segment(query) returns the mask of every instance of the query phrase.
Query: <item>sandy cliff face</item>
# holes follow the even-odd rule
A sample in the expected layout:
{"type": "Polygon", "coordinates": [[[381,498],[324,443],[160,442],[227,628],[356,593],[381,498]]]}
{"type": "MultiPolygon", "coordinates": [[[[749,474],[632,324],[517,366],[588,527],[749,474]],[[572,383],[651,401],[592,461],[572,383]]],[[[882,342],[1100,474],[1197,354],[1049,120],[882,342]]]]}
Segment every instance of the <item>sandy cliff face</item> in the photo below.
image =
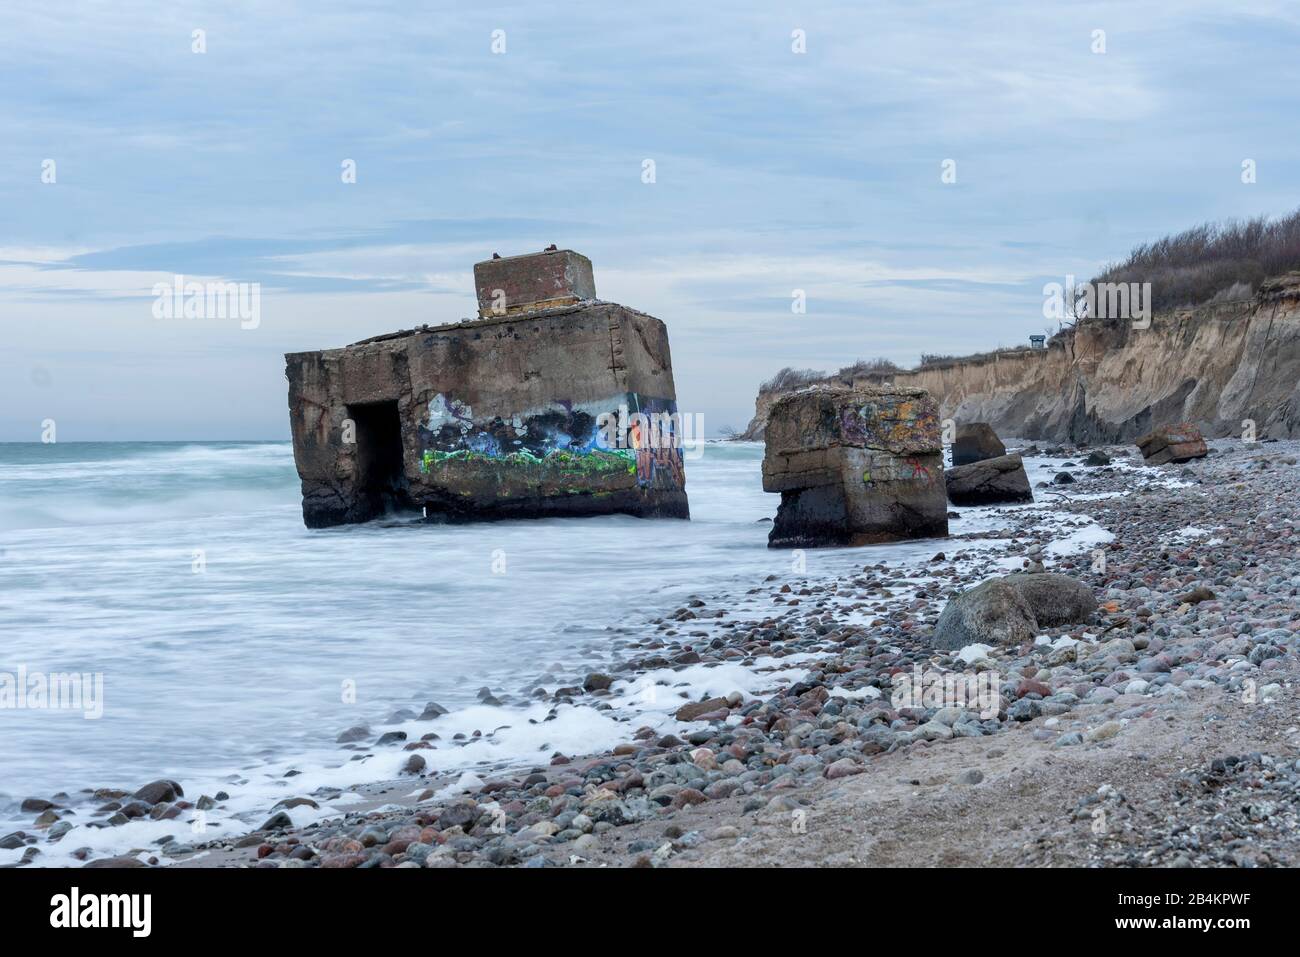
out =
{"type": "MultiPolygon", "coordinates": [[[[1254,420],[1257,437],[1300,437],[1300,272],[1266,283],[1252,301],[1212,305],[1154,316],[1148,329],[1134,329],[1131,324],[1093,320],[1080,323],[1070,335],[1058,337],[1046,350],[958,361],[946,366],[893,374],[892,384],[924,388],[937,398],[943,418],[989,422],[999,434],[1046,440],[1096,443],[1130,441],[1160,423],[1192,421],[1211,436],[1242,435],[1244,419],[1254,420]]],[[[745,438],[760,439],[768,411],[779,395],[761,393],[745,438]]]]}
{"type": "Polygon", "coordinates": [[[759,441],[764,439],[766,426],[772,406],[784,393],[773,391],[760,391],[755,401],[755,414],[742,434],[738,438],[742,440],[759,441]]]}

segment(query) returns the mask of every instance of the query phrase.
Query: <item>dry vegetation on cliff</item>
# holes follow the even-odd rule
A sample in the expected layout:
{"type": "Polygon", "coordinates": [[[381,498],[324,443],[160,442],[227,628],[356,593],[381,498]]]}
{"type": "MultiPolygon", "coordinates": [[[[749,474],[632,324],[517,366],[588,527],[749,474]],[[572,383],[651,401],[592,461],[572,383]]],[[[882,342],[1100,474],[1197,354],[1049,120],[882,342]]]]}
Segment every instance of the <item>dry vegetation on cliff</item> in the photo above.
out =
{"type": "Polygon", "coordinates": [[[877,358],[869,360],[858,360],[832,374],[810,369],[796,369],[786,366],[760,385],[760,393],[780,393],[793,391],[815,383],[840,382],[850,386],[856,377],[874,374],[886,375],[903,370],[896,363],[884,358],[877,358]]]}
{"type": "Polygon", "coordinates": [[[786,368],[761,386],[753,418],[740,438],[761,440],[771,406],[781,394],[814,384],[850,385],[874,370],[883,382],[927,389],[938,398],[944,414],[984,422],[1010,434],[1061,441],[1117,441],[1142,434],[1156,421],[1193,421],[1210,435],[1236,434],[1245,418],[1265,424],[1265,435],[1278,438],[1300,435],[1300,227],[1300,209],[1286,216],[1204,225],[1136,247],[1124,261],[1107,266],[1092,283],[1152,283],[1143,307],[1161,318],[1154,331],[1135,335],[1126,321],[1085,317],[1065,325],[1037,349],[1025,343],[960,356],[926,352],[912,369],[900,369],[886,360],[854,364],[832,375],[786,368]],[[1144,371],[1133,377],[1132,361],[1144,371]]]}
{"type": "Polygon", "coordinates": [[[1127,283],[1151,282],[1152,308],[1157,311],[1198,305],[1206,302],[1249,299],[1265,279],[1300,268],[1300,209],[1275,221],[1264,217],[1218,224],[1208,223],[1136,247],[1124,261],[1109,265],[1093,282],[1127,283]]]}

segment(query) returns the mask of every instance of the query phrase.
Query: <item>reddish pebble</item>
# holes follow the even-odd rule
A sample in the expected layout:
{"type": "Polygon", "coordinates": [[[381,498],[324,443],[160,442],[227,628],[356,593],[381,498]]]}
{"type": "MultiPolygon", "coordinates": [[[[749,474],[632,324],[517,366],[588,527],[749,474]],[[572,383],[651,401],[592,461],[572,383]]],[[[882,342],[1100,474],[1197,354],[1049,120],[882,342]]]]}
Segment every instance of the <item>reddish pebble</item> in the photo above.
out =
{"type": "Polygon", "coordinates": [[[1028,679],[1023,681],[1017,686],[1016,695],[1018,699],[1032,693],[1036,693],[1042,697],[1049,697],[1052,693],[1052,689],[1044,683],[1040,681],[1032,679],[1028,679]]]}
{"type": "Polygon", "coordinates": [[[691,788],[685,788],[672,799],[672,807],[679,809],[687,805],[697,805],[707,802],[708,798],[701,791],[691,788]]]}

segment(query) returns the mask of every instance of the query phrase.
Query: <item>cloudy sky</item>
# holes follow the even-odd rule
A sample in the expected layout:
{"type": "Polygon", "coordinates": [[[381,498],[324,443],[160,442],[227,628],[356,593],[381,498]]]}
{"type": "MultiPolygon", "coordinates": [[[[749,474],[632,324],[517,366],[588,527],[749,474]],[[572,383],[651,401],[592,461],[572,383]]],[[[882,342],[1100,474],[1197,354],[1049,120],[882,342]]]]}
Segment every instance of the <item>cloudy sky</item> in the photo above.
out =
{"type": "Polygon", "coordinates": [[[704,414],[709,433],[748,421],[757,383],[784,365],[830,369],[878,355],[909,365],[923,352],[960,353],[1020,342],[1044,329],[1042,284],[1088,274],[1140,241],[1205,220],[1286,212],[1300,205],[1300,6],[1286,2],[1167,0],[1107,3],[917,2],[510,3],[476,2],[65,2],[5,0],[0,18],[0,441],[38,441],[43,419],[56,420],[59,440],[285,438],[288,433],[282,354],[474,314],[472,262],[559,244],[592,257],[600,296],[648,311],[668,323],[681,408],[704,414]],[[175,276],[261,283],[261,322],[255,330],[228,319],[156,319],[152,287],[175,276]],[[790,311],[794,289],[806,291],[807,313],[790,311]],[[341,163],[355,160],[356,183],[342,182],[341,163]],[[1245,159],[1255,160],[1257,182],[1241,182],[1245,159]],[[944,160],[955,161],[956,182],[943,183],[944,160]],[[194,30],[204,30],[206,53],[194,53],[194,30]]]}

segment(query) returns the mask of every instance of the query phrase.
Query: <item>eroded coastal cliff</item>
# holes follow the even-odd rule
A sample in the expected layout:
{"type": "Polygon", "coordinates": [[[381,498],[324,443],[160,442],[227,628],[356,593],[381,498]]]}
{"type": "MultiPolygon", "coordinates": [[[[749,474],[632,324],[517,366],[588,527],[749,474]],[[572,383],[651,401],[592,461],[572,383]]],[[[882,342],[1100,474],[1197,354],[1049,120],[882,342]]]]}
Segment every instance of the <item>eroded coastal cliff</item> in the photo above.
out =
{"type": "MultiPolygon", "coordinates": [[[[1254,297],[1152,315],[1149,328],[1137,328],[1129,321],[1086,319],[1052,338],[1045,348],[1004,351],[931,364],[913,370],[826,376],[821,383],[857,386],[888,384],[926,389],[938,400],[942,418],[988,422],[999,434],[1059,442],[1086,443],[1128,442],[1165,421],[1191,421],[1211,436],[1241,435],[1250,419],[1259,438],[1300,438],[1300,271],[1262,283],[1254,297]]],[[[770,408],[789,387],[759,391],[754,418],[741,438],[762,440],[770,408]]]]}

